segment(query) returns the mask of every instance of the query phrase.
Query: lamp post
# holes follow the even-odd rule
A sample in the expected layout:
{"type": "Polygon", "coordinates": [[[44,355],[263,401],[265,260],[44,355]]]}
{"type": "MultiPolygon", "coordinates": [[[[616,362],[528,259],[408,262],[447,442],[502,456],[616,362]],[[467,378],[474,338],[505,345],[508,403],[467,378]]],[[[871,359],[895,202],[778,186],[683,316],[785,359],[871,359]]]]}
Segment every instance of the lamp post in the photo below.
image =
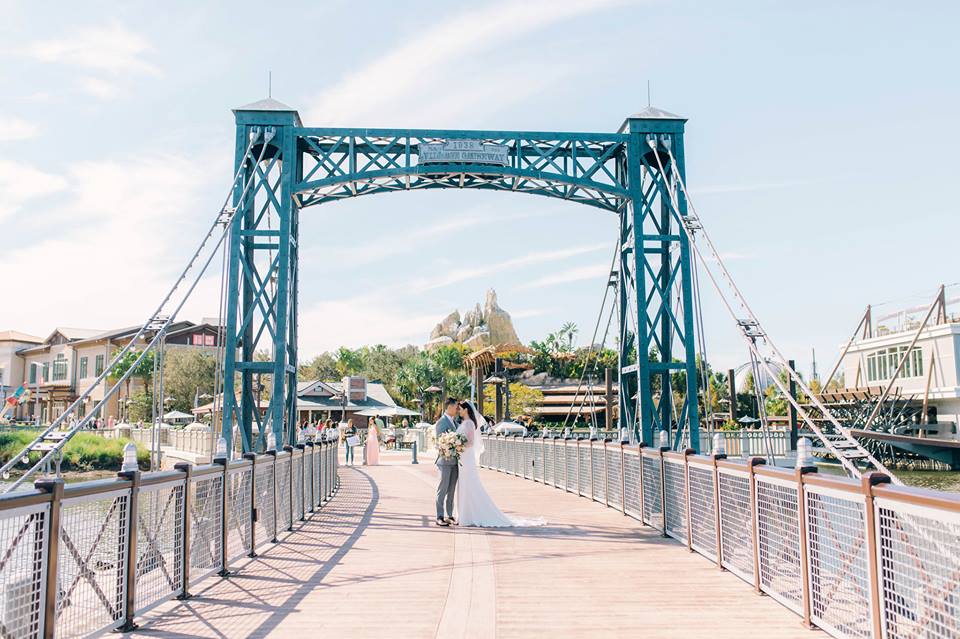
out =
{"type": "Polygon", "coordinates": [[[42,374],[42,364],[39,362],[30,362],[31,367],[35,367],[37,370],[35,377],[36,395],[34,402],[35,410],[35,425],[38,430],[41,426],[40,411],[40,382],[42,374]]]}
{"type": "Polygon", "coordinates": [[[442,412],[443,391],[443,387],[433,384],[425,389],[424,389],[423,393],[440,393],[440,397],[438,403],[438,414],[437,418],[439,419],[442,412]]]}

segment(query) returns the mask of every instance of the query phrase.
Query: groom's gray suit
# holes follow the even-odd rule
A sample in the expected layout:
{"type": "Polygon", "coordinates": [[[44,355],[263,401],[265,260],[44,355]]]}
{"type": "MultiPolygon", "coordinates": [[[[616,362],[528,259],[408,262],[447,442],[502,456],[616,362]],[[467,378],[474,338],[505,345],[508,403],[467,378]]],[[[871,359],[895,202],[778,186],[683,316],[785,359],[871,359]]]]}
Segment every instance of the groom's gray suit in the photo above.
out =
{"type": "MultiPolygon", "coordinates": [[[[459,465],[457,459],[447,459],[438,454],[436,464],[440,470],[441,476],[436,495],[436,515],[438,519],[444,518],[444,504],[446,509],[447,517],[453,517],[455,491],[458,478],[459,465]]],[[[456,431],[457,427],[452,418],[444,413],[435,425],[435,433],[438,438],[442,433],[456,431]]]]}

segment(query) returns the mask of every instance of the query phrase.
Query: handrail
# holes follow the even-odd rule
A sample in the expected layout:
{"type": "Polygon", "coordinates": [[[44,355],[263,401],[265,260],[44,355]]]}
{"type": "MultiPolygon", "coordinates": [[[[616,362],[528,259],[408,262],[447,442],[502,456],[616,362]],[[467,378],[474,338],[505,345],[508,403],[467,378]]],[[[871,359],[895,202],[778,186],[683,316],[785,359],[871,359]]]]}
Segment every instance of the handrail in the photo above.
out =
{"type": "MultiPolygon", "coordinates": [[[[544,463],[540,473],[518,474],[601,503],[656,529],[733,573],[802,617],[806,625],[819,627],[836,638],[917,635],[960,638],[960,604],[952,594],[960,588],[960,503],[959,494],[892,484],[884,473],[872,472],[859,479],[817,474],[815,466],[793,469],[766,466],[760,457],[733,460],[721,455],[699,455],[620,444],[621,454],[592,455],[590,464],[601,464],[599,474],[579,472],[582,448],[601,450],[595,443],[547,438],[536,440],[544,463]]],[[[486,435],[481,467],[512,472],[516,449],[530,440],[486,435]]],[[[605,443],[601,449],[608,453],[618,448],[605,443]]]]}
{"type": "Polygon", "coordinates": [[[29,638],[89,635],[112,629],[131,630],[136,617],[167,599],[189,597],[189,586],[216,573],[226,577],[232,569],[231,547],[252,555],[263,544],[284,541],[279,533],[294,530],[297,522],[289,509],[295,499],[307,499],[304,521],[337,492],[338,442],[317,442],[295,452],[269,452],[246,459],[199,466],[179,463],[174,471],[120,472],[116,477],[65,485],[62,479],[37,479],[36,490],[0,494],[0,557],[30,557],[31,570],[23,571],[19,561],[0,560],[0,583],[17,589],[27,604],[5,609],[2,621],[5,635],[29,638]],[[311,469],[325,470],[311,485],[294,486],[292,460],[308,462],[311,469]],[[103,557],[118,557],[118,563],[104,571],[103,557]],[[274,480],[263,483],[257,474],[268,468],[274,480]],[[291,475],[282,478],[275,476],[279,468],[289,469],[291,475]],[[138,584],[142,581],[153,584],[139,593],[138,584]]]}

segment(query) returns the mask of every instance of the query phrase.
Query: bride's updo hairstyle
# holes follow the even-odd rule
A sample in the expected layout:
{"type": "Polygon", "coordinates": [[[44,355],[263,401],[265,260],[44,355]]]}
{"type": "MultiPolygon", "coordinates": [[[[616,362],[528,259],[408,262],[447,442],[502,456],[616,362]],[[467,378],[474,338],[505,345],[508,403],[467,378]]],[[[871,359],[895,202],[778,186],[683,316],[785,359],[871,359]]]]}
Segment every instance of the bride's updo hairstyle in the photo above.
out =
{"type": "Polygon", "coordinates": [[[477,418],[475,414],[471,404],[466,401],[460,401],[459,406],[467,411],[469,418],[473,423],[474,425],[478,424],[477,418]]]}

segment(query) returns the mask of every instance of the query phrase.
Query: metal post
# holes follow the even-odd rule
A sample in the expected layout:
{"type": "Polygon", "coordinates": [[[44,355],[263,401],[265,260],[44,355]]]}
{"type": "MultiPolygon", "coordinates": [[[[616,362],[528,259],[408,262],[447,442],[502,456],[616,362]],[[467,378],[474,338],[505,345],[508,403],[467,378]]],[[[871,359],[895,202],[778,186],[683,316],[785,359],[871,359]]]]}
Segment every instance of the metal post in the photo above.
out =
{"type": "Polygon", "coordinates": [[[620,456],[620,475],[621,511],[624,516],[626,516],[625,507],[625,448],[626,443],[622,441],[619,443],[620,448],[619,452],[620,456]]]}
{"type": "Polygon", "coordinates": [[[256,453],[243,453],[243,459],[251,460],[250,483],[250,511],[249,515],[250,519],[250,545],[248,557],[253,558],[257,556],[255,551],[256,545],[256,524],[258,520],[258,511],[256,507],[256,453]]]}
{"type": "Polygon", "coordinates": [[[753,558],[754,578],[754,583],[755,591],[759,594],[761,593],[760,580],[758,519],[759,515],[757,500],[755,469],[756,466],[765,464],[765,459],[757,457],[752,457],[747,462],[749,476],[751,509],[753,558]]]}
{"type": "Polygon", "coordinates": [[[660,488],[662,519],[662,537],[668,537],[667,530],[667,505],[665,485],[666,483],[664,453],[670,451],[670,447],[662,447],[658,448],[660,468],[660,488]]]}
{"type": "Polygon", "coordinates": [[[811,613],[811,602],[809,573],[809,546],[807,532],[807,511],[804,475],[818,472],[816,466],[803,466],[795,470],[795,477],[797,485],[798,515],[798,534],[801,582],[802,592],[802,614],[804,627],[812,628],[811,613]]]}
{"type": "Polygon", "coordinates": [[[139,490],[141,479],[141,470],[127,472],[121,471],[118,476],[131,482],[130,494],[127,511],[126,534],[126,557],[124,577],[126,586],[125,591],[125,599],[123,607],[124,621],[118,629],[122,632],[129,632],[139,627],[134,621],[136,587],[137,547],[137,523],[139,490]]]}
{"type": "Polygon", "coordinates": [[[306,492],[304,484],[306,476],[305,461],[306,457],[305,448],[305,444],[299,442],[295,447],[300,451],[301,477],[300,495],[301,499],[301,511],[302,513],[300,521],[306,521],[306,516],[307,510],[305,501],[306,499],[306,492]]]}
{"type": "Polygon", "coordinates": [[[213,464],[220,464],[223,466],[221,500],[221,569],[218,574],[222,577],[227,577],[231,574],[228,568],[228,558],[229,510],[230,506],[229,499],[229,479],[228,471],[229,465],[228,458],[217,458],[213,460],[213,464]]]}
{"type": "MultiPolygon", "coordinates": [[[[306,465],[308,463],[310,471],[308,480],[306,474],[304,474],[304,479],[309,482],[309,512],[314,512],[316,501],[314,493],[315,492],[314,469],[314,462],[315,446],[313,442],[305,442],[305,452],[308,448],[311,451],[309,457],[309,462],[305,462],[306,465]]],[[[304,494],[304,499],[307,500],[307,491],[305,487],[304,494]]]]}
{"type": "Polygon", "coordinates": [[[295,493],[294,488],[294,468],[293,447],[290,445],[284,445],[283,450],[289,453],[290,457],[288,466],[289,466],[288,472],[289,476],[288,486],[289,494],[288,504],[289,510],[289,518],[290,524],[288,527],[288,531],[293,531],[294,513],[294,508],[293,497],[295,493]]]}
{"type": "Polygon", "coordinates": [[[688,448],[683,451],[684,459],[685,498],[686,521],[687,531],[687,546],[689,552],[693,552],[692,543],[692,527],[691,516],[690,493],[689,458],[689,456],[696,453],[692,448],[688,448]]]}
{"type": "Polygon", "coordinates": [[[175,469],[184,473],[184,482],[183,505],[181,556],[182,564],[182,590],[176,599],[183,600],[189,599],[193,596],[189,592],[191,533],[191,519],[190,515],[192,506],[191,487],[193,468],[191,464],[185,462],[175,463],[175,469]]]}
{"type": "Polygon", "coordinates": [[[736,386],[735,373],[734,369],[728,369],[728,384],[730,399],[730,417],[731,421],[736,422],[738,417],[737,412],[737,401],[736,386]]]}
{"type": "Polygon", "coordinates": [[[712,479],[714,483],[714,505],[715,515],[714,519],[716,552],[716,561],[718,569],[723,570],[722,563],[722,546],[720,501],[720,491],[718,461],[726,458],[725,453],[718,453],[714,452],[712,455],[712,479]]]}
{"type": "Polygon", "coordinates": [[[644,522],[644,514],[645,502],[643,486],[643,449],[645,446],[644,442],[639,442],[637,446],[638,464],[638,486],[639,508],[639,520],[642,525],[644,522]]]}
{"type": "Polygon", "coordinates": [[[604,375],[605,379],[605,426],[608,431],[614,429],[613,414],[613,405],[614,407],[613,394],[612,369],[606,366],[604,375]]]}
{"type": "Polygon", "coordinates": [[[873,486],[890,483],[890,476],[877,472],[869,472],[862,477],[861,484],[865,497],[865,514],[868,569],[870,588],[870,601],[873,632],[874,637],[883,637],[882,630],[883,616],[881,607],[880,586],[880,572],[878,561],[879,548],[876,517],[874,505],[874,493],[873,486]]]}
{"type": "MultiPolygon", "coordinates": [[[[790,451],[797,451],[798,431],[798,416],[797,411],[792,401],[789,405],[790,443],[790,451]]],[[[796,383],[793,376],[789,376],[789,395],[796,400],[797,395],[796,388],[796,383]]],[[[788,365],[791,371],[795,371],[795,363],[792,359],[788,361],[788,365]]]]}
{"type": "Polygon", "coordinates": [[[54,479],[39,479],[34,484],[35,488],[49,493],[51,497],[47,533],[46,561],[44,565],[44,606],[42,614],[43,639],[53,639],[55,635],[58,586],[59,552],[60,534],[60,522],[64,489],[64,480],[60,478],[54,479]]]}

